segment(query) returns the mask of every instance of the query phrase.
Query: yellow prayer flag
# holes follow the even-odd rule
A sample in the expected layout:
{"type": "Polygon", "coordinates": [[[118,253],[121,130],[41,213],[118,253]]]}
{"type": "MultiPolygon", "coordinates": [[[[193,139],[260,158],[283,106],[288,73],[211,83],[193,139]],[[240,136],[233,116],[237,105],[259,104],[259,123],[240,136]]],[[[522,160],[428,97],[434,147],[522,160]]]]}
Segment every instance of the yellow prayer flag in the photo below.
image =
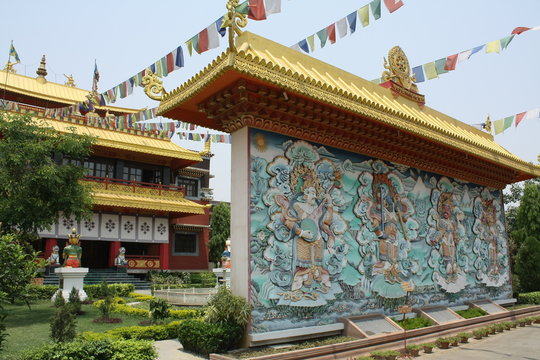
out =
{"type": "Polygon", "coordinates": [[[310,35],[307,39],[309,46],[310,52],[313,52],[315,49],[314,36],[316,35],[310,35]]]}
{"type": "Polygon", "coordinates": [[[192,51],[193,47],[192,41],[191,39],[186,42],[186,43],[190,57],[192,55],[192,51]]]}
{"type": "Polygon", "coordinates": [[[369,4],[364,6],[358,10],[358,17],[363,27],[365,27],[369,25],[369,4]]]}
{"type": "Polygon", "coordinates": [[[486,48],[485,52],[488,53],[500,53],[501,49],[500,40],[495,40],[497,41],[493,41],[486,44],[486,48]]]}
{"type": "Polygon", "coordinates": [[[438,77],[438,72],[437,74],[436,66],[435,62],[429,62],[431,63],[424,64],[424,71],[427,78],[429,80],[433,79],[438,77]]]}
{"type": "Polygon", "coordinates": [[[494,126],[494,131],[495,135],[502,133],[504,130],[504,119],[500,119],[493,122],[494,126]]]}

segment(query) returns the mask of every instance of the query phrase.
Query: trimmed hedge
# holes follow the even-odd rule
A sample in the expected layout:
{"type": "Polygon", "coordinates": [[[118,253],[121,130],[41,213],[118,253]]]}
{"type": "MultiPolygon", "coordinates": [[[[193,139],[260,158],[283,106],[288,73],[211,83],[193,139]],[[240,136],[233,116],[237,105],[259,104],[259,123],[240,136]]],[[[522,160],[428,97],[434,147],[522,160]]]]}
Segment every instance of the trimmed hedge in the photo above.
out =
{"type": "MultiPolygon", "coordinates": [[[[28,293],[32,300],[47,300],[51,299],[54,294],[58,291],[59,287],[55,285],[29,285],[27,289],[28,293]]],[[[114,291],[114,295],[121,297],[126,297],[134,291],[134,284],[109,284],[108,286],[114,291]]],[[[89,297],[93,299],[103,297],[101,290],[100,285],[84,285],[83,288],[89,297]]]]}
{"type": "Polygon", "coordinates": [[[133,298],[137,301],[141,301],[142,302],[151,300],[155,298],[154,296],[150,295],[141,294],[132,292],[127,295],[132,298],[133,298]]]}
{"type": "MultiPolygon", "coordinates": [[[[112,312],[118,313],[126,315],[146,317],[150,317],[149,310],[134,307],[126,305],[120,303],[113,304],[112,312]]],[[[191,319],[203,316],[203,310],[191,309],[181,309],[179,310],[169,310],[170,318],[182,320],[185,319],[191,319]]],[[[98,300],[92,305],[98,307],[103,300],[98,300]]]]}
{"type": "Polygon", "coordinates": [[[152,360],[157,357],[157,353],[152,343],[148,341],[132,340],[114,340],[104,339],[106,340],[84,341],[79,341],[49,344],[25,353],[21,356],[21,360],[57,360],[61,359],[80,360],[86,360],[90,359],[97,360],[152,360]]]}
{"type": "Polygon", "coordinates": [[[540,291],[536,291],[536,292],[523,293],[518,295],[518,303],[523,304],[536,304],[536,305],[540,304],[540,291]]]}
{"type": "Polygon", "coordinates": [[[120,327],[105,331],[104,333],[88,332],[84,332],[79,335],[80,338],[86,340],[119,339],[148,340],[163,340],[176,338],[178,335],[178,328],[182,321],[174,321],[164,325],[138,326],[120,327]]]}
{"type": "Polygon", "coordinates": [[[198,354],[207,355],[211,353],[222,353],[237,347],[242,337],[244,329],[238,325],[230,324],[210,324],[200,320],[191,319],[183,321],[178,328],[178,338],[185,350],[194,352],[198,354]]]}
{"type": "Polygon", "coordinates": [[[40,300],[50,300],[54,294],[58,291],[59,287],[55,285],[29,285],[27,288],[27,292],[29,296],[31,301],[40,300]]]}
{"type": "Polygon", "coordinates": [[[487,315],[487,312],[481,309],[477,308],[468,308],[470,309],[456,311],[456,313],[463,317],[463,318],[468,319],[487,315]]]}
{"type": "Polygon", "coordinates": [[[406,330],[410,330],[427,327],[433,325],[432,321],[428,319],[420,317],[415,317],[417,318],[407,318],[403,320],[393,319],[399,326],[406,330]]]}

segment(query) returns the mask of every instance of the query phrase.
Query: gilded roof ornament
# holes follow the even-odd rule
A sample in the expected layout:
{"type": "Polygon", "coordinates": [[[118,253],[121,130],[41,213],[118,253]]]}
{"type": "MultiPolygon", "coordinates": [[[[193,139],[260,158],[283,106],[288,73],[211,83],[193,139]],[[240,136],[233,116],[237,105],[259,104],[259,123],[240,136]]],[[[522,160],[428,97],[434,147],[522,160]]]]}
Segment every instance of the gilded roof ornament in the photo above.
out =
{"type": "Polygon", "coordinates": [[[418,89],[415,83],[416,81],[415,76],[411,74],[411,70],[408,59],[403,50],[399,46],[395,46],[388,51],[388,61],[384,57],[384,68],[386,69],[382,74],[383,81],[391,80],[397,83],[406,89],[418,93],[418,89]]]}
{"type": "Polygon", "coordinates": [[[4,69],[6,72],[11,73],[16,73],[16,70],[12,67],[18,63],[16,62],[12,62],[8,61],[5,66],[4,69]]]}
{"type": "Polygon", "coordinates": [[[65,86],[66,85],[72,87],[76,87],[76,85],[74,81],[73,75],[72,74],[68,76],[69,75],[63,74],[66,78],[65,86]]]}
{"type": "Polygon", "coordinates": [[[222,27],[228,27],[229,39],[229,49],[235,51],[234,35],[240,36],[243,32],[239,29],[247,26],[247,18],[246,14],[239,13],[236,9],[239,3],[239,0],[228,0],[226,7],[227,8],[227,12],[224,17],[222,27]]]}
{"type": "Polygon", "coordinates": [[[148,68],[147,68],[144,75],[142,79],[142,84],[144,87],[144,91],[148,97],[154,100],[161,101],[162,99],[167,93],[163,87],[163,83],[161,79],[148,68]]]}
{"type": "Polygon", "coordinates": [[[36,72],[36,73],[38,76],[38,78],[43,78],[48,75],[46,68],[46,60],[45,55],[43,55],[39,66],[36,72]]]}
{"type": "Polygon", "coordinates": [[[492,123],[490,119],[490,116],[488,115],[486,120],[484,124],[482,124],[482,126],[485,131],[489,133],[491,133],[492,126],[491,128],[492,123]]]}

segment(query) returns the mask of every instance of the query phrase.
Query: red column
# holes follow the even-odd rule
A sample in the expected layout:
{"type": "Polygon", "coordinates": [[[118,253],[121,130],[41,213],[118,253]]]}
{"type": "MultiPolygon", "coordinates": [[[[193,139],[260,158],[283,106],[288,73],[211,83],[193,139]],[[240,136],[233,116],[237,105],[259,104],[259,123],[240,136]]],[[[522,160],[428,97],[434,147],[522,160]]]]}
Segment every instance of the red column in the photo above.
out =
{"type": "Polygon", "coordinates": [[[45,239],[45,247],[44,251],[46,260],[50,256],[52,252],[52,248],[56,245],[57,245],[57,240],[54,238],[49,238],[45,239]]]}
{"type": "Polygon", "coordinates": [[[169,244],[167,243],[163,243],[159,245],[160,269],[164,270],[165,269],[169,269],[169,244]]]}
{"type": "Polygon", "coordinates": [[[108,263],[109,267],[115,266],[114,265],[114,261],[116,257],[121,246],[121,242],[117,241],[113,241],[115,242],[110,242],[109,251],[109,259],[108,263]]]}

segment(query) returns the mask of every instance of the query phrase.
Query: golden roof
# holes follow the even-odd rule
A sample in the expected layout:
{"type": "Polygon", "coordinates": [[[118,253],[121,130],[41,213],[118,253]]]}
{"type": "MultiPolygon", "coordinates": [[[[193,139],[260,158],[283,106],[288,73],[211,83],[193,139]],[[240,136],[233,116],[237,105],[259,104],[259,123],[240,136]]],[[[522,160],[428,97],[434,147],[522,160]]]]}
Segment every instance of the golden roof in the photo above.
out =
{"type": "Polygon", "coordinates": [[[154,155],[175,159],[187,160],[195,162],[203,161],[200,153],[185,149],[175,144],[168,139],[160,139],[124,132],[117,130],[115,131],[63,121],[48,119],[43,119],[44,123],[60,132],[67,133],[72,127],[79,134],[89,135],[96,138],[96,145],[109,148],[120,149],[128,151],[154,155]]]}
{"type": "MultiPolygon", "coordinates": [[[[6,76],[5,70],[0,70],[0,77],[2,80],[2,86],[5,90],[41,99],[72,105],[87,100],[88,90],[78,88],[67,85],[51,82],[40,82],[34,77],[30,77],[14,73],[10,73],[6,76]]],[[[125,113],[135,113],[141,111],[141,109],[135,109],[107,106],[95,106],[99,109],[109,109],[113,111],[125,113]]]]}
{"type": "Polygon", "coordinates": [[[428,107],[421,107],[416,103],[401,97],[395,98],[390,90],[297,51],[248,32],[244,33],[235,39],[237,51],[227,50],[201,71],[182,85],[164,96],[158,110],[158,114],[174,118],[180,116],[191,119],[193,123],[220,130],[219,124],[198,111],[197,104],[221,88],[234,83],[240,78],[249,78],[271,84],[275,86],[356,114],[442,145],[448,146],[484,159],[494,163],[517,170],[528,175],[520,179],[540,176],[540,167],[526,162],[494,142],[493,136],[428,107]]]}

